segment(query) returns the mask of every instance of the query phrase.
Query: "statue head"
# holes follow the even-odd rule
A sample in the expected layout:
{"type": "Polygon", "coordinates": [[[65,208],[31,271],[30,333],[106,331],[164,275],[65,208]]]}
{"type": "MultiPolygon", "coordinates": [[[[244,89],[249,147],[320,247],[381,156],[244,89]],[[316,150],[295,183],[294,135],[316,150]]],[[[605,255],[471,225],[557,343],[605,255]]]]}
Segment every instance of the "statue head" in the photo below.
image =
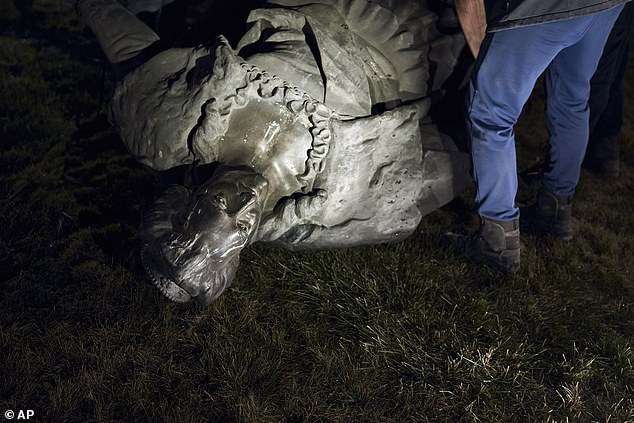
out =
{"type": "Polygon", "coordinates": [[[195,299],[203,305],[208,305],[218,297],[231,283],[238,268],[240,251],[252,241],[260,220],[263,200],[267,190],[267,180],[251,169],[244,167],[227,167],[221,166],[208,181],[192,192],[181,186],[169,187],[155,202],[143,218],[141,236],[143,244],[142,255],[144,266],[161,292],[173,301],[186,302],[195,299]]]}

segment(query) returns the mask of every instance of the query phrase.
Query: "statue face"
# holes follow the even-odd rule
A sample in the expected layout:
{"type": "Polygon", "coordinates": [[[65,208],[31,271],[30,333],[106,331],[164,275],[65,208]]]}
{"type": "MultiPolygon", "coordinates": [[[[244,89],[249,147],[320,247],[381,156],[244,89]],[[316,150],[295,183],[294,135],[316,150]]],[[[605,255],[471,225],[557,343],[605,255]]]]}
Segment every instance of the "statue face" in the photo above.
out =
{"type": "MultiPolygon", "coordinates": [[[[206,306],[217,298],[232,282],[239,262],[239,253],[250,241],[257,228],[261,212],[261,199],[266,190],[266,180],[251,170],[220,169],[213,177],[192,194],[184,210],[171,218],[172,231],[164,237],[158,243],[146,250],[144,259],[147,269],[156,281],[157,276],[170,280],[161,283],[181,293],[181,300],[186,301],[192,297],[206,306]]],[[[171,299],[180,300],[167,293],[159,286],[171,299]]]]}

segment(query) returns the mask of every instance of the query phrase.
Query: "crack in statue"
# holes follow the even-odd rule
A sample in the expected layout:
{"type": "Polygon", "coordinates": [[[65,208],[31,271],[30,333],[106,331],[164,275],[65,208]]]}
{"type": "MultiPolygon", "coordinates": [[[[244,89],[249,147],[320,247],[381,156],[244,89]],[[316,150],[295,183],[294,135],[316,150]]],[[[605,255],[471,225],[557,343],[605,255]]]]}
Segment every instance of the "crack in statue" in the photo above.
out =
{"type": "MultiPolygon", "coordinates": [[[[188,165],[219,163],[211,177],[195,189],[171,185],[155,201],[143,218],[141,230],[143,264],[158,288],[170,299],[181,303],[195,299],[205,305],[213,301],[232,283],[238,267],[240,250],[255,241],[274,242],[294,250],[346,247],[402,240],[415,230],[422,216],[450,201],[468,182],[468,159],[429,119],[430,98],[450,73],[464,41],[460,35],[442,35],[435,26],[438,17],[415,0],[272,0],[250,12],[247,28],[234,49],[221,36],[213,47],[171,48],[160,52],[127,73],[115,87],[109,118],[136,159],[158,171],[188,165]]],[[[135,60],[144,49],[158,41],[158,36],[114,0],[82,0],[75,5],[81,17],[94,31],[108,58],[115,65],[135,60]]]]}

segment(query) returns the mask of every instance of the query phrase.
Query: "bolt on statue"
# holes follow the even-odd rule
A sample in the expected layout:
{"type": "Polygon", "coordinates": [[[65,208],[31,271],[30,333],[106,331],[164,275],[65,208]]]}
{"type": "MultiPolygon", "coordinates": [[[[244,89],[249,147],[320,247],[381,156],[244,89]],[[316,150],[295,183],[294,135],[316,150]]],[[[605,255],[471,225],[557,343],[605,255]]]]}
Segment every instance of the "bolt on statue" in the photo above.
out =
{"type": "MultiPolygon", "coordinates": [[[[195,189],[170,185],[151,206],[141,222],[142,260],[157,287],[171,300],[185,302],[194,299],[205,305],[213,301],[231,284],[238,267],[240,250],[256,241],[275,242],[293,250],[345,247],[402,240],[413,232],[423,216],[453,199],[468,182],[468,156],[458,151],[451,138],[439,132],[428,116],[432,95],[450,73],[464,41],[460,35],[442,35],[435,27],[437,16],[417,0],[271,0],[250,12],[246,28],[235,49],[221,36],[212,47],[170,48],[158,53],[126,74],[116,86],[110,108],[110,120],[135,158],[154,169],[165,170],[186,164],[201,165],[219,163],[211,177],[195,189]]],[[[115,0],[81,0],[74,4],[83,21],[93,30],[111,64],[129,61],[158,40],[158,36],[115,0]]]]}

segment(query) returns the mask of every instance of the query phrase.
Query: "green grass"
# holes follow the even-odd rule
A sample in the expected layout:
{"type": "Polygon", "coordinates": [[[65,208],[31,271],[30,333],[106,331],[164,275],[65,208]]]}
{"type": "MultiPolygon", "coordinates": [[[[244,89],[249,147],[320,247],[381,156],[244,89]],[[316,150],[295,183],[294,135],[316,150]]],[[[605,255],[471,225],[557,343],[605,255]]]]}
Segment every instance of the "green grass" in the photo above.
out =
{"type": "MultiPolygon", "coordinates": [[[[625,170],[620,178],[606,179],[584,172],[575,200],[575,239],[569,243],[523,235],[522,270],[512,277],[500,277],[437,246],[439,234],[460,223],[474,224],[470,194],[425,218],[416,234],[399,244],[299,254],[257,244],[245,251],[235,285],[209,308],[168,303],[148,282],[139,266],[137,229],[142,208],[151,200],[156,186],[151,174],[132,160],[105,121],[100,103],[101,79],[99,66],[72,55],[54,42],[33,36],[33,30],[78,32],[78,24],[54,7],[53,1],[35,0],[36,16],[24,23],[8,0],[0,0],[0,22],[5,26],[0,41],[0,335],[0,410],[33,409],[33,422],[141,421],[284,422],[634,422],[634,170],[634,110],[628,101],[624,131],[625,170]]],[[[542,102],[537,92],[518,127],[519,163],[527,166],[540,154],[546,136],[541,117],[542,102]]],[[[629,82],[626,96],[632,100],[634,86],[629,82]]]]}

